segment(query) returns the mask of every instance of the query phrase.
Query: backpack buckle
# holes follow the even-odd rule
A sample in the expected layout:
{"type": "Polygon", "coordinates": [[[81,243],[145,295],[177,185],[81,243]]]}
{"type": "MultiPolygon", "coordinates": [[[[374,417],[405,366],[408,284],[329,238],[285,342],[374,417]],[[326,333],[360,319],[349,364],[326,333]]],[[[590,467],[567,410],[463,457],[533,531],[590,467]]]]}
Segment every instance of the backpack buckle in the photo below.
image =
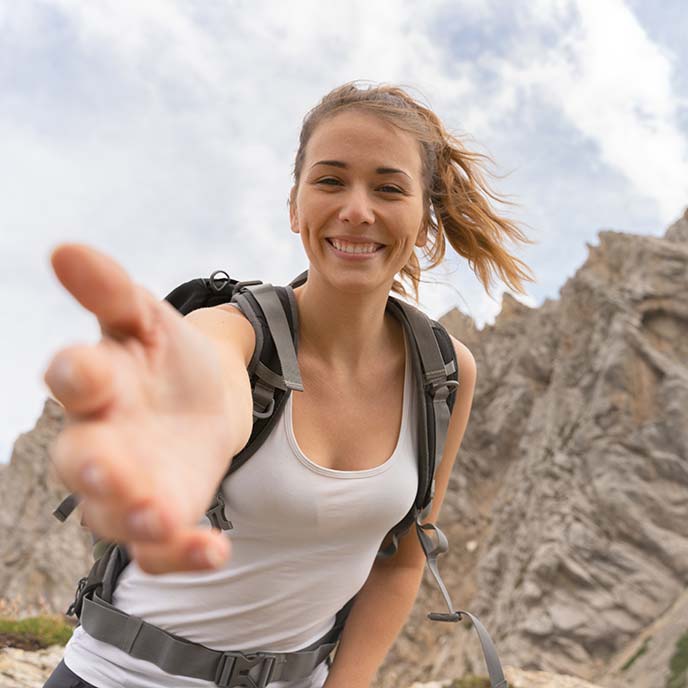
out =
{"type": "Polygon", "coordinates": [[[222,688],[266,688],[273,678],[276,656],[263,653],[246,654],[234,652],[224,652],[221,657],[215,674],[214,683],[222,688]],[[262,663],[258,677],[254,678],[249,675],[250,670],[262,663]]]}
{"type": "Polygon", "coordinates": [[[433,400],[437,398],[446,400],[453,391],[459,387],[459,383],[457,380],[445,379],[435,379],[437,380],[432,380],[426,383],[425,389],[428,394],[433,400]]]}
{"type": "Polygon", "coordinates": [[[66,616],[75,616],[80,619],[84,598],[97,589],[102,586],[102,583],[96,582],[89,584],[89,578],[87,576],[79,579],[73,602],[69,606],[65,613],[66,616]]]}
{"type": "Polygon", "coordinates": [[[215,500],[211,506],[206,512],[206,516],[214,529],[225,531],[233,529],[233,524],[227,518],[225,512],[225,502],[222,493],[218,489],[215,500]]]}

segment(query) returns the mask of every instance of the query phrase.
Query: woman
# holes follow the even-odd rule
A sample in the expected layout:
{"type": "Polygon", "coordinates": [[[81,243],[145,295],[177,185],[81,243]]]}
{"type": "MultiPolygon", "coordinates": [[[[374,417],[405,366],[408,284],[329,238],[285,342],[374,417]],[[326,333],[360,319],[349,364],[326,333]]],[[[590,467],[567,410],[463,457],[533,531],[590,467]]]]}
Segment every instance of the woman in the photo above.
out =
{"type": "MultiPolygon", "coordinates": [[[[305,118],[295,163],[289,215],[292,232],[299,234],[309,261],[309,280],[295,290],[299,319],[298,360],[305,392],[291,395],[281,421],[253,458],[224,484],[235,528],[227,533],[208,529],[201,519],[232,457],[246,444],[252,427],[252,397],[246,368],[255,348],[255,334],[247,319],[231,304],[197,310],[184,317],[135,283],[111,259],[82,245],[62,245],[53,252],[52,263],[59,280],[100,322],[103,338],[96,346],[74,346],[59,352],[51,361],[44,379],[68,413],[69,423],[50,452],[64,484],[81,495],[84,520],[101,537],[126,543],[133,560],[121,576],[114,598],[117,607],[191,641],[213,648],[290,652],[307,647],[332,627],[336,611],[358,591],[331,667],[322,661],[309,676],[297,681],[269,683],[276,688],[362,688],[368,686],[412,609],[426,561],[414,534],[403,537],[397,555],[387,560],[374,559],[383,536],[406,512],[414,497],[417,478],[410,367],[402,327],[384,311],[390,291],[407,294],[406,282],[416,296],[421,272],[417,248],[434,268],[443,259],[446,241],[471,264],[489,293],[491,270],[522,294],[522,279],[532,280],[525,265],[503,249],[504,239],[528,241],[515,225],[493,212],[478,164],[483,156],[469,151],[445,131],[437,116],[397,87],[363,88],[347,83],[328,94],[305,118]],[[263,503],[254,503],[259,480],[263,503]]],[[[90,636],[78,627],[46,688],[212,686],[212,682],[171,675],[90,636]]],[[[461,380],[437,477],[435,498],[428,521],[436,521],[470,412],[476,376],[475,360],[465,345],[454,339],[461,380]]]]}

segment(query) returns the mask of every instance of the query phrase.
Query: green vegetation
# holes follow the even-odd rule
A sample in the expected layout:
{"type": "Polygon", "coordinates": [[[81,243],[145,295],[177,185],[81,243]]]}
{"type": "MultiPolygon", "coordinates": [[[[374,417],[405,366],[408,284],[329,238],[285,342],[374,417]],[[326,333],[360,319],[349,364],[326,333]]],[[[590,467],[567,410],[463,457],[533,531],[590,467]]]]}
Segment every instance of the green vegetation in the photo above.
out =
{"type": "Polygon", "coordinates": [[[666,688],[686,688],[688,685],[688,630],[678,639],[674,653],[670,661],[670,674],[666,684],[666,688]]]}
{"type": "Polygon", "coordinates": [[[7,646],[32,650],[51,646],[56,644],[65,645],[71,636],[74,628],[59,615],[45,615],[20,619],[0,618],[0,647],[7,646]]]}
{"type": "Polygon", "coordinates": [[[464,678],[458,679],[452,682],[448,688],[490,688],[490,681],[488,677],[470,676],[465,676],[464,678]]]}
{"type": "Polygon", "coordinates": [[[70,622],[69,618],[62,615],[51,613],[46,602],[42,599],[38,608],[32,607],[28,610],[29,617],[23,612],[26,608],[21,599],[8,600],[0,597],[0,647],[13,647],[26,650],[34,650],[44,648],[56,644],[65,645],[71,636],[75,622],[70,622]]]}
{"type": "Polygon", "coordinates": [[[627,671],[639,657],[646,653],[647,649],[648,649],[651,636],[646,638],[641,646],[625,664],[621,667],[621,671],[627,671]]]}

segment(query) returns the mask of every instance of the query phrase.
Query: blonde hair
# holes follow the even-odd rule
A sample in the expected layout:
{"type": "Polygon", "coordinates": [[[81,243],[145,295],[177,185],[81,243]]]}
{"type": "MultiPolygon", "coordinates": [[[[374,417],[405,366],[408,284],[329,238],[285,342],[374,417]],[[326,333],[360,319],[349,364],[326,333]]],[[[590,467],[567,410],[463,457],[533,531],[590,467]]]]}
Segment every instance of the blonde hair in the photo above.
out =
{"type": "MultiPolygon", "coordinates": [[[[465,257],[489,295],[493,272],[497,273],[503,282],[514,291],[526,294],[522,281],[536,281],[527,265],[504,249],[504,240],[535,243],[527,238],[514,222],[498,215],[492,208],[488,198],[509,205],[515,205],[492,191],[484,180],[481,164],[492,159],[486,155],[468,150],[458,138],[448,133],[437,115],[398,87],[388,85],[360,88],[352,81],[334,89],[306,114],[300,134],[299,145],[293,168],[294,184],[298,187],[305,157],[306,146],[317,126],[326,119],[346,109],[355,108],[373,113],[414,136],[420,145],[423,175],[426,242],[422,252],[428,263],[428,270],[440,264],[445,256],[447,240],[459,255],[465,257]]],[[[401,281],[395,280],[391,290],[406,297],[410,296],[404,282],[411,287],[413,297],[417,302],[421,271],[420,261],[415,251],[401,271],[401,281]]]]}

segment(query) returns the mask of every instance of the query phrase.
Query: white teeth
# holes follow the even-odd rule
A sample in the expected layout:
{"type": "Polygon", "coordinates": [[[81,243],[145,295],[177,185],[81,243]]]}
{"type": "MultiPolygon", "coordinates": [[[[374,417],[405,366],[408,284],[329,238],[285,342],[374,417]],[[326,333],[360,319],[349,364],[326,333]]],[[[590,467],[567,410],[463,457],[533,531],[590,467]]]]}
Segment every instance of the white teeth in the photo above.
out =
{"type": "Polygon", "coordinates": [[[337,250],[348,253],[374,253],[379,248],[379,244],[369,243],[364,244],[358,243],[351,243],[345,242],[335,239],[330,239],[331,242],[337,250]]]}

